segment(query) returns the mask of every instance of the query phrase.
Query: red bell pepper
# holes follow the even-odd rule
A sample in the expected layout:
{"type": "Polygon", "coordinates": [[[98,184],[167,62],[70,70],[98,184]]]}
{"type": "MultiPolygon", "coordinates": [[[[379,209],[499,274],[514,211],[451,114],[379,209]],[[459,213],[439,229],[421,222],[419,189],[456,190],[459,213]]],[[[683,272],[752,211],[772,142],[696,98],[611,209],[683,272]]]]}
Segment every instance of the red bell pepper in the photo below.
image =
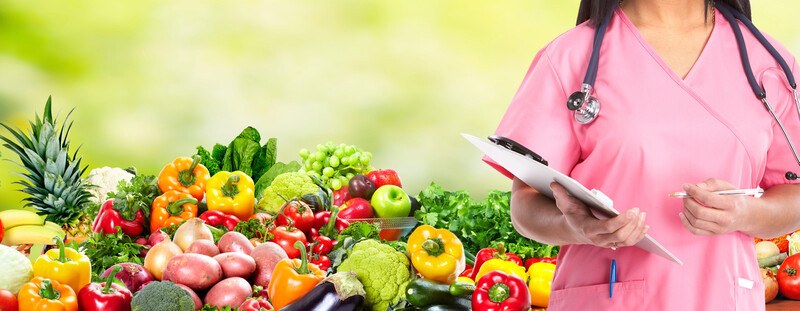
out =
{"type": "Polygon", "coordinates": [[[374,218],[374,212],[370,202],[362,198],[352,198],[344,203],[341,207],[341,211],[339,217],[346,220],[359,219],[374,218]]]}
{"type": "Polygon", "coordinates": [[[544,258],[530,258],[526,260],[525,259],[524,266],[526,270],[534,263],[538,262],[542,262],[556,264],[557,258],[553,257],[548,257],[544,258]]]}
{"type": "Polygon", "coordinates": [[[95,311],[112,310],[131,311],[132,293],[126,288],[118,284],[112,283],[115,279],[115,275],[122,270],[122,266],[116,266],[105,280],[105,283],[92,283],[88,284],[81,289],[77,295],[79,308],[84,311],[95,311]]]}
{"type": "Polygon", "coordinates": [[[349,192],[349,188],[348,185],[343,185],[340,189],[333,192],[333,205],[337,206],[341,206],[343,204],[347,201],[351,199],[349,192]]]}
{"type": "Polygon", "coordinates": [[[305,233],[310,232],[310,229],[314,227],[315,220],[313,210],[305,203],[299,200],[291,200],[285,204],[281,212],[277,217],[277,222],[278,226],[286,226],[290,224],[305,233]]]}
{"type": "Polygon", "coordinates": [[[460,275],[459,273],[459,277],[464,277],[471,278],[471,277],[473,273],[473,268],[469,267],[471,268],[466,268],[460,275]]]}
{"type": "Polygon", "coordinates": [[[109,199],[103,203],[99,211],[92,224],[92,232],[102,232],[106,234],[113,234],[117,232],[116,227],[120,227],[122,231],[125,235],[133,237],[140,236],[144,230],[144,227],[146,222],[144,214],[141,209],[131,210],[125,210],[121,211],[115,208],[114,199],[109,199]]]}
{"type": "Polygon", "coordinates": [[[315,221],[312,231],[312,238],[321,235],[335,239],[338,235],[338,234],[349,226],[349,222],[339,216],[340,214],[340,210],[334,206],[331,211],[320,212],[314,215],[315,221]],[[335,218],[335,221],[331,218],[332,214],[335,218]]]}
{"type": "Polygon", "coordinates": [[[375,184],[376,189],[384,185],[394,185],[402,188],[401,181],[396,171],[389,169],[384,169],[380,170],[374,170],[365,175],[375,184]]]}
{"type": "Polygon", "coordinates": [[[497,244],[496,248],[485,248],[480,250],[476,255],[475,264],[473,268],[473,273],[469,278],[475,279],[482,265],[487,261],[491,259],[501,259],[505,261],[510,261],[522,266],[523,263],[520,257],[515,254],[511,253],[506,253],[504,243],[501,242],[497,244]]]}
{"type": "Polygon", "coordinates": [[[531,306],[530,294],[527,286],[523,280],[516,276],[510,275],[500,271],[493,271],[483,276],[477,283],[472,298],[472,310],[477,311],[522,311],[529,310],[531,306]]]}
{"type": "Polygon", "coordinates": [[[239,306],[239,311],[255,311],[270,310],[274,310],[273,306],[264,298],[259,298],[257,299],[248,299],[239,306]]]}
{"type": "Polygon", "coordinates": [[[211,226],[223,226],[230,231],[233,231],[240,220],[235,215],[229,215],[217,210],[208,210],[199,216],[200,219],[204,220],[205,223],[211,226]]]}

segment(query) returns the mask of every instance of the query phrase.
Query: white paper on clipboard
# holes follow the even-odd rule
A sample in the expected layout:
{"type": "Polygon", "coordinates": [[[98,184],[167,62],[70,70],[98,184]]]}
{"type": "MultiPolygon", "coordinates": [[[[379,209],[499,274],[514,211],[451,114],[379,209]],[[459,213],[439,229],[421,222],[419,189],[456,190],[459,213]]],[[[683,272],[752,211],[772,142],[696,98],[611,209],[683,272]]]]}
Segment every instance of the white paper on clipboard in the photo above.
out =
{"type": "MultiPolygon", "coordinates": [[[[490,142],[471,135],[462,133],[461,135],[499,165],[507,170],[516,177],[546,196],[553,198],[549,185],[554,180],[566,188],[571,195],[579,199],[592,209],[593,214],[598,217],[607,218],[619,215],[618,211],[614,209],[612,200],[597,190],[590,190],[577,181],[543,164],[490,142]]],[[[645,238],[635,245],[642,249],[682,265],[682,261],[665,248],[648,234],[645,238]]]]}

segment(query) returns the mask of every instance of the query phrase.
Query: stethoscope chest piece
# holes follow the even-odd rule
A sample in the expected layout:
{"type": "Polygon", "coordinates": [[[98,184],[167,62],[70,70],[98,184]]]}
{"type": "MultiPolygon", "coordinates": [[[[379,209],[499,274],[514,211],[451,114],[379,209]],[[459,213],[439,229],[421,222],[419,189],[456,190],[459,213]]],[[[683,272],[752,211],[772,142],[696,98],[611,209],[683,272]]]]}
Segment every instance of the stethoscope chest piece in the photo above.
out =
{"type": "Polygon", "coordinates": [[[568,109],[574,111],[574,119],[581,124],[588,124],[595,120],[599,114],[600,108],[600,103],[594,96],[590,96],[591,90],[591,85],[584,84],[581,91],[575,92],[569,96],[567,103],[568,109]]]}

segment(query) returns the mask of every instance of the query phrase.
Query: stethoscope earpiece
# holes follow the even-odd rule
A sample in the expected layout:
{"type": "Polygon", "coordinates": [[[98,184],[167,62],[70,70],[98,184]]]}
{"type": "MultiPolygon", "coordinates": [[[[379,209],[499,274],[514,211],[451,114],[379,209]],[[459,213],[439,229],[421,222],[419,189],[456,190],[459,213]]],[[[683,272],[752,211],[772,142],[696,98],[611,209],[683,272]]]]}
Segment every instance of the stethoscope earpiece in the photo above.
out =
{"type": "Polygon", "coordinates": [[[785,178],[788,180],[796,180],[798,179],[798,175],[796,173],[789,171],[787,173],[786,171],[785,178]]]}

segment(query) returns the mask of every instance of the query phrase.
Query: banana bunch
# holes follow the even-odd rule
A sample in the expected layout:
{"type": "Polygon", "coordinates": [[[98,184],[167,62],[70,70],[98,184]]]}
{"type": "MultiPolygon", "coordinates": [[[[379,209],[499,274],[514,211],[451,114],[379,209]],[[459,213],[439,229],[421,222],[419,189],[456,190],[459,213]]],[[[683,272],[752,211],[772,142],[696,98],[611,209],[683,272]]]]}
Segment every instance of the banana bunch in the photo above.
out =
{"type": "Polygon", "coordinates": [[[2,245],[39,244],[54,244],[53,238],[57,236],[64,238],[66,234],[60,226],[50,221],[45,221],[43,217],[31,211],[25,210],[13,209],[0,211],[0,220],[5,230],[2,240],[2,245]]]}

